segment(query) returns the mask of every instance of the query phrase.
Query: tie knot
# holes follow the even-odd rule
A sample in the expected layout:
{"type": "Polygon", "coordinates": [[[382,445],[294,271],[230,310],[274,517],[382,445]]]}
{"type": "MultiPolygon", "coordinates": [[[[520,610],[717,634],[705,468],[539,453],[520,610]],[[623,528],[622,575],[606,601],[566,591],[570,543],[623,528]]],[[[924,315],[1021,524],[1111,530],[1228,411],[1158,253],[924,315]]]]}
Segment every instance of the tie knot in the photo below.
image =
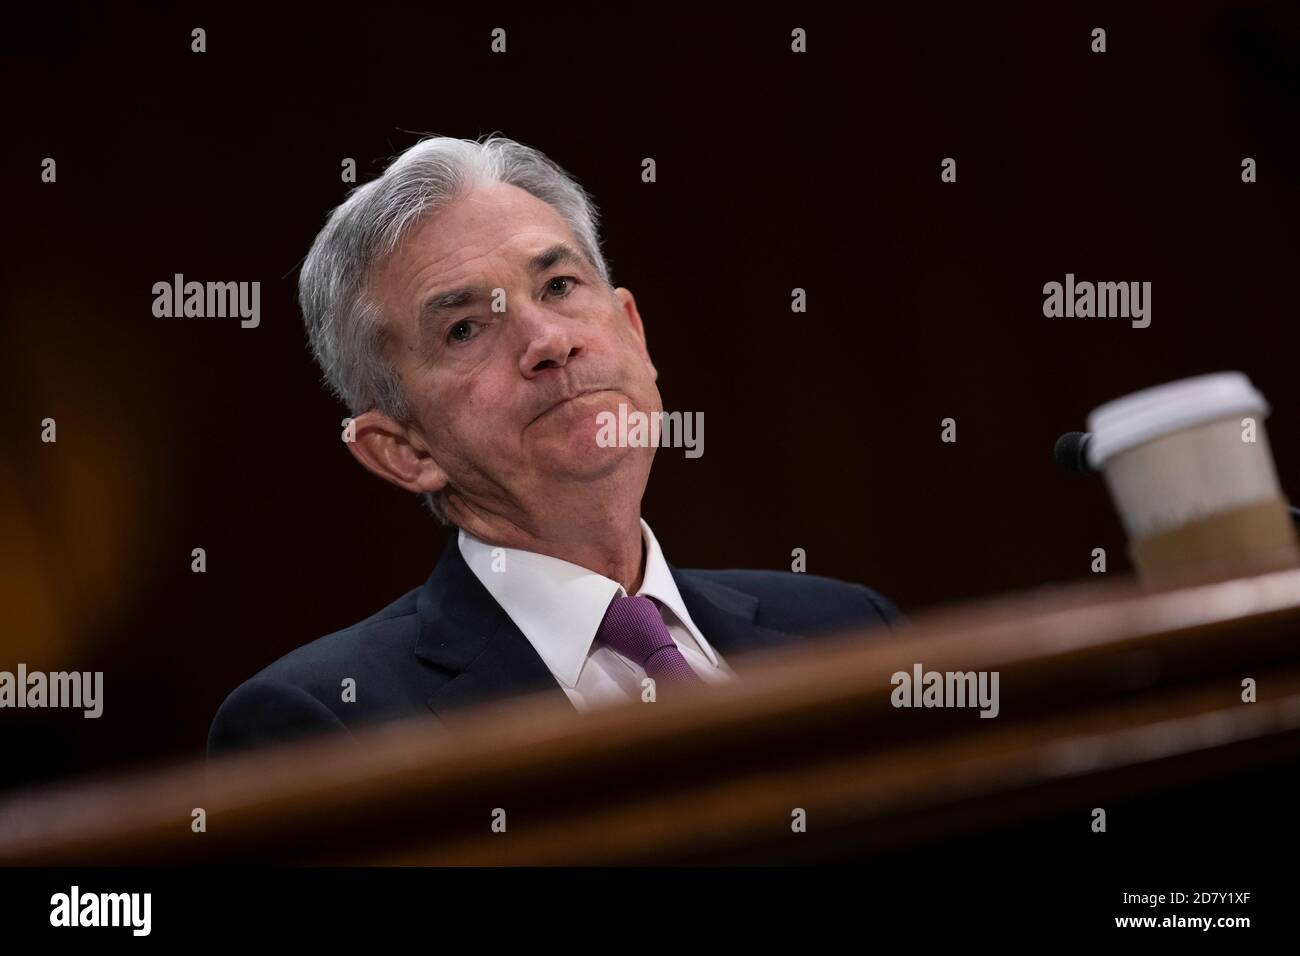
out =
{"type": "Polygon", "coordinates": [[[597,638],[646,670],[648,675],[656,680],[699,680],[676,645],[656,603],[646,596],[616,596],[611,602],[597,632],[597,638]]]}

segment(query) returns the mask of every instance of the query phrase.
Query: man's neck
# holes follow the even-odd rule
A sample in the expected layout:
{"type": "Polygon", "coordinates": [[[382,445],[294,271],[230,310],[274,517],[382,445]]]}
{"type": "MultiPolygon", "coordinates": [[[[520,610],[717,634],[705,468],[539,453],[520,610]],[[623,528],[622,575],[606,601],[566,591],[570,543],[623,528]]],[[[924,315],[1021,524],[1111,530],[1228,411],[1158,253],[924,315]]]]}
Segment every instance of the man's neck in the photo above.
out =
{"type": "Polygon", "coordinates": [[[632,596],[639,592],[645,571],[645,548],[640,521],[639,503],[631,508],[592,509],[589,501],[570,512],[561,506],[548,509],[546,522],[534,525],[528,522],[507,520],[501,516],[472,511],[456,516],[461,528],[488,544],[543,554],[583,567],[616,581],[632,596]]]}

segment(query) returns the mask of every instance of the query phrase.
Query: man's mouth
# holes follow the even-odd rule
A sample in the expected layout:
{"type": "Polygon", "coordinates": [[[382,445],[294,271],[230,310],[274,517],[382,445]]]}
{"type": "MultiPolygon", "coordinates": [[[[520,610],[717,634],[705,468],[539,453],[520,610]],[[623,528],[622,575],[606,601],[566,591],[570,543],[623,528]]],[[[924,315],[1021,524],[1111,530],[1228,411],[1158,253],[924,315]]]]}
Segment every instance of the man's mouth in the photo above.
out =
{"type": "Polygon", "coordinates": [[[588,395],[602,392],[610,390],[602,388],[592,388],[580,391],[555,403],[536,416],[529,424],[534,423],[541,418],[577,399],[588,395]]]}

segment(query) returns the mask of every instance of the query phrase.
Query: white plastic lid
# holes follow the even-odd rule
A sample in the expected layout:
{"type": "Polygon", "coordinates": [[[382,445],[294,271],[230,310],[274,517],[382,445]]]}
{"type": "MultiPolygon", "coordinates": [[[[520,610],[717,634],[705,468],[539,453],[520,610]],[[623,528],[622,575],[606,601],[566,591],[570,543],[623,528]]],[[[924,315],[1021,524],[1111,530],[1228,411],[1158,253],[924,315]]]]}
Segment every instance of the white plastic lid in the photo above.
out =
{"type": "Polygon", "coordinates": [[[1097,469],[1108,459],[1123,451],[1161,436],[1204,423],[1241,414],[1268,416],[1270,409],[1263,396],[1242,372],[1221,372],[1188,378],[1137,392],[1102,405],[1092,411],[1087,418],[1088,429],[1092,434],[1087,453],[1091,465],[1097,469]]]}

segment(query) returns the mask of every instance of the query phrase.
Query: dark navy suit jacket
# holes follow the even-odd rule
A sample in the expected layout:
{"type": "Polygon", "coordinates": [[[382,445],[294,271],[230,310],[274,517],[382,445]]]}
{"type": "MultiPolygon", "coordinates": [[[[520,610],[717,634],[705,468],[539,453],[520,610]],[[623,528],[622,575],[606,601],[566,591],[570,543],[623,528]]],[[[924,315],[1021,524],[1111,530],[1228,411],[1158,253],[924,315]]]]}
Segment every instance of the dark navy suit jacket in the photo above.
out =
{"type": "MultiPolygon", "coordinates": [[[[211,755],[328,731],[349,731],[367,724],[417,714],[440,713],[497,698],[542,691],[565,694],[536,651],[463,560],[454,530],[430,579],[365,620],[290,652],[232,691],[213,719],[207,743],[211,755]],[[355,679],[356,701],[343,701],[343,679],[355,679]]],[[[902,621],[891,602],[867,587],[804,573],[754,570],[687,570],[668,565],[691,617],[705,638],[725,656],[802,642],[835,631],[878,626],[885,640],[902,621]]]]}

